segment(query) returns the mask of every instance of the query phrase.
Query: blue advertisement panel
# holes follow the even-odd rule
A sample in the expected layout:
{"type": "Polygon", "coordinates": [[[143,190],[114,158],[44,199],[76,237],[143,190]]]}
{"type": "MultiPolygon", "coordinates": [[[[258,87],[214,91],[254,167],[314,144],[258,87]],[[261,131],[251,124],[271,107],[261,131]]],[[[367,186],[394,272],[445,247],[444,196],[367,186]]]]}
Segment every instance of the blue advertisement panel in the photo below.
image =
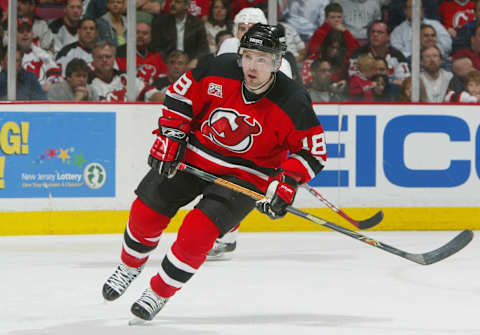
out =
{"type": "Polygon", "coordinates": [[[100,113],[77,112],[0,112],[0,198],[33,198],[56,197],[115,197],[115,159],[116,137],[116,114],[111,112],[100,113]]]}

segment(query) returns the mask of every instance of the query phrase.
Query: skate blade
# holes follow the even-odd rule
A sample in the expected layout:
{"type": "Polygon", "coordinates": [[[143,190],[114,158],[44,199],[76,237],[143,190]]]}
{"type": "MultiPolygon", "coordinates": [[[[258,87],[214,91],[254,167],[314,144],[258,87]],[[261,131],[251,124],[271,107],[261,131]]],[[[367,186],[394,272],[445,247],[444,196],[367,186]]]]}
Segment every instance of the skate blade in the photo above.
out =
{"type": "Polygon", "coordinates": [[[148,324],[148,321],[146,320],[141,319],[135,316],[130,320],[129,319],[128,325],[131,326],[144,326],[148,324]]]}
{"type": "Polygon", "coordinates": [[[206,261],[227,261],[232,259],[233,257],[233,255],[224,253],[225,254],[215,255],[207,255],[206,261]]]}

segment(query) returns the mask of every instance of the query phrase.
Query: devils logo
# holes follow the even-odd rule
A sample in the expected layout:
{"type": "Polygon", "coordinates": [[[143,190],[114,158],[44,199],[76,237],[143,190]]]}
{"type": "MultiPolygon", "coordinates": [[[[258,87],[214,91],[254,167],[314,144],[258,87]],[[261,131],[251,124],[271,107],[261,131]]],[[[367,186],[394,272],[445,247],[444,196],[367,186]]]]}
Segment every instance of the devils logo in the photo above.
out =
{"type": "Polygon", "coordinates": [[[249,151],[253,143],[253,136],[261,134],[262,129],[258,121],[247,115],[238,114],[235,110],[225,109],[214,109],[210,115],[209,119],[203,123],[201,129],[202,135],[208,138],[218,145],[238,153],[249,151]]]}

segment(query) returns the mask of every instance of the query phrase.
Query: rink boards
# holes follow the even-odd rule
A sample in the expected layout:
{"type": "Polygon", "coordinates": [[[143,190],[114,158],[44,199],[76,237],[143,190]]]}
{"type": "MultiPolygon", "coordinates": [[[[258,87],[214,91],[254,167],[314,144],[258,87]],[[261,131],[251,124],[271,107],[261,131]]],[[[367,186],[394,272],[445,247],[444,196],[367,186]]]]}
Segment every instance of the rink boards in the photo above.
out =
{"type": "MultiPolygon", "coordinates": [[[[329,200],[357,219],[363,219],[382,209],[386,215],[378,230],[412,230],[479,229],[480,199],[480,115],[478,105],[416,105],[316,104],[315,109],[326,133],[329,158],[325,170],[310,183],[329,200]]],[[[128,208],[134,197],[133,190],[147,170],[146,157],[154,138],[151,132],[156,126],[160,108],[154,104],[36,104],[6,103],[0,105],[0,235],[30,234],[121,233],[128,218],[128,208]]],[[[241,231],[287,231],[320,230],[324,228],[291,215],[274,222],[254,211],[242,224],[241,231]]],[[[295,206],[339,224],[349,224],[304,190],[299,190],[295,206]]],[[[180,211],[169,227],[169,231],[176,231],[188,208],[180,211]]]]}

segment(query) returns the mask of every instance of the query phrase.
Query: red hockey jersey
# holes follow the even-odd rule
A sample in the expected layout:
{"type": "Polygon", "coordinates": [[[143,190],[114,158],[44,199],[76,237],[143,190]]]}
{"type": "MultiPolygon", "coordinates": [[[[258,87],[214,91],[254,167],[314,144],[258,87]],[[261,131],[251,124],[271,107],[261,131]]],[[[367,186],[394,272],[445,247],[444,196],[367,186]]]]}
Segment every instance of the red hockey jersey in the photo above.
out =
{"type": "Polygon", "coordinates": [[[443,1],[438,8],[442,23],[446,28],[453,28],[457,30],[461,28],[461,27],[475,18],[474,7],[474,1],[469,1],[463,5],[459,4],[455,1],[443,1]]]}
{"type": "Polygon", "coordinates": [[[321,171],[327,158],[324,132],[313,110],[310,98],[305,89],[279,71],[274,83],[266,95],[257,101],[248,101],[242,91],[242,71],[237,62],[236,54],[224,54],[215,58],[211,62],[186,73],[168,88],[164,104],[171,112],[178,113],[191,120],[191,131],[185,157],[186,162],[217,175],[232,175],[249,182],[258,187],[261,191],[265,191],[269,178],[279,173],[282,169],[297,177],[303,183],[308,181],[321,171]]]}

